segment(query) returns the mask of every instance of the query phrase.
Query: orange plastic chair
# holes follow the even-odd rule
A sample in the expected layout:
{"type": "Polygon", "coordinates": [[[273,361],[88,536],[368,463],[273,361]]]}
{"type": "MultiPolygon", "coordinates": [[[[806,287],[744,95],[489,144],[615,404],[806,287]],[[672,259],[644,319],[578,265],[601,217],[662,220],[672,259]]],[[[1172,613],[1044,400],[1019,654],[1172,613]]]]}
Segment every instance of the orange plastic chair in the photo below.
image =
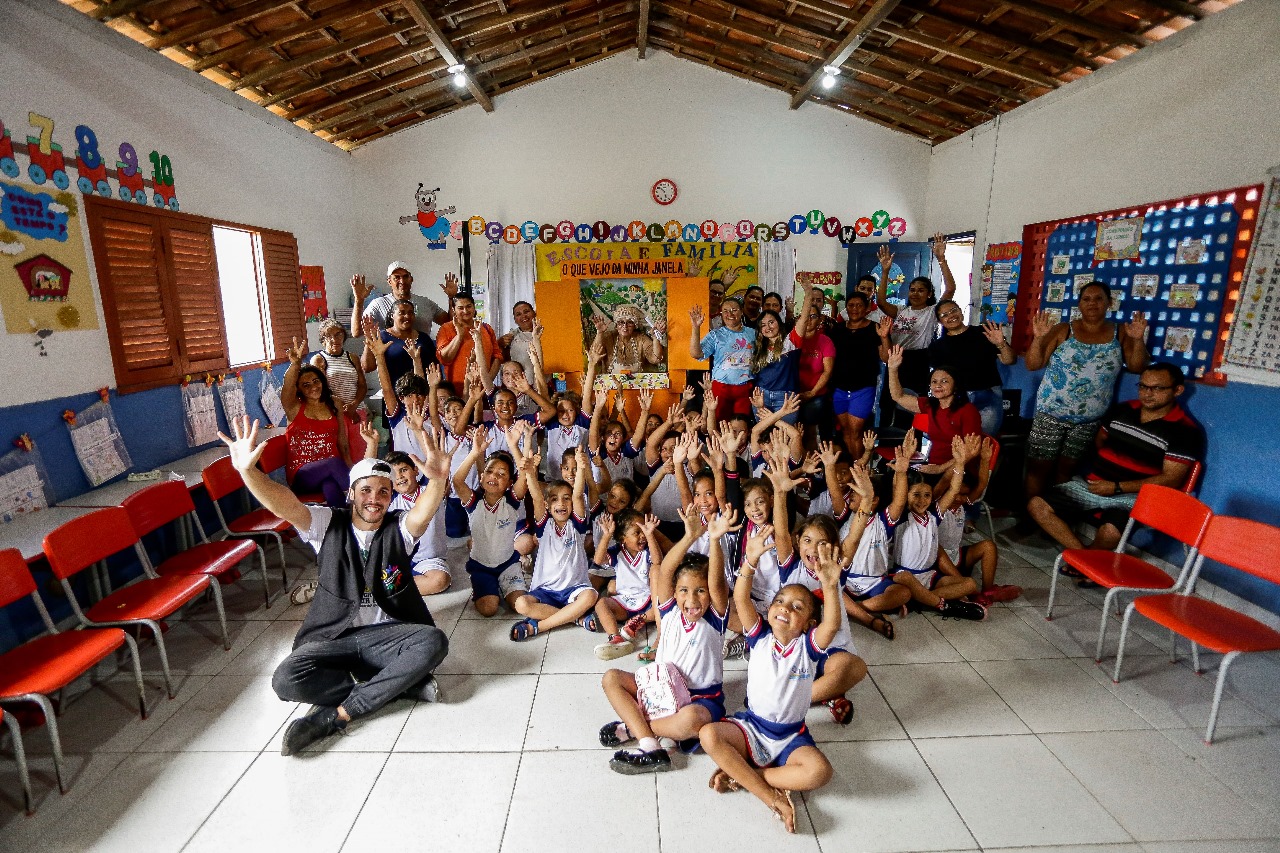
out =
{"type": "Polygon", "coordinates": [[[245,488],[243,480],[232,464],[229,456],[224,456],[202,469],[202,480],[213,504],[224,535],[229,538],[269,538],[275,540],[279,552],[283,585],[288,586],[284,540],[284,536],[291,528],[290,524],[264,508],[253,509],[230,522],[226,519],[219,502],[223,498],[245,488]]]}
{"type": "Polygon", "coordinates": [[[270,592],[264,551],[259,544],[249,539],[210,541],[198,517],[188,489],[183,482],[167,481],[149,486],[125,499],[121,504],[128,514],[139,539],[136,548],[139,557],[157,576],[182,575],[211,575],[223,583],[231,583],[232,573],[241,562],[256,552],[263,583],[264,600],[268,609],[271,605],[270,592]],[[166,559],[158,566],[153,566],[141,538],[165,525],[189,517],[199,535],[199,543],[166,559]]]}
{"type": "MultiPolygon", "coordinates": [[[[1280,650],[1280,632],[1229,607],[1193,595],[1206,558],[1257,577],[1272,584],[1280,585],[1280,528],[1250,520],[1226,516],[1214,516],[1209,523],[1184,593],[1138,597],[1126,608],[1113,680],[1119,682],[1125,644],[1132,616],[1135,611],[1191,641],[1193,668],[1200,675],[1199,645],[1224,655],[1221,661],[1205,739],[1206,745],[1212,742],[1227,672],[1232,662],[1243,653],[1280,650]]],[[[1176,661],[1176,636],[1172,656],[1176,661]]]]}
{"type": "Polygon", "coordinates": [[[23,790],[24,810],[29,817],[35,813],[29,776],[21,733],[21,729],[15,717],[10,714],[6,714],[0,706],[0,722],[4,723],[10,734],[20,781],[23,790]]]}
{"type": "MultiPolygon", "coordinates": [[[[257,466],[264,472],[269,474],[286,466],[288,450],[288,437],[284,433],[270,437],[264,444],[264,449],[257,466]]],[[[317,493],[298,494],[299,499],[304,503],[321,505],[325,505],[324,495],[317,493]]]]}
{"type": "MultiPolygon", "coordinates": [[[[50,735],[55,772],[61,793],[68,791],[62,770],[62,753],[54,704],[49,699],[124,645],[128,650],[138,691],[141,716],[147,718],[144,685],[136,641],[119,627],[93,628],[59,632],[45,606],[25,560],[18,549],[0,550],[0,609],[30,595],[48,632],[0,655],[0,703],[28,702],[37,705],[42,713],[50,735]]],[[[0,710],[0,715],[11,732],[28,814],[34,812],[19,726],[15,717],[0,710]]]]}
{"type": "Polygon", "coordinates": [[[150,565],[144,561],[143,566],[147,576],[108,594],[85,610],[81,606],[69,581],[71,577],[121,551],[134,548],[138,541],[127,512],[118,506],[101,509],[64,523],[45,537],[43,548],[54,576],[59,579],[74,613],[84,627],[143,625],[152,631],[160,657],[165,683],[170,699],[175,695],[160,621],[171,615],[207,590],[211,591],[220,620],[224,649],[231,649],[220,587],[209,575],[173,575],[161,578],[150,576],[150,565]]]}
{"type": "Polygon", "coordinates": [[[1114,551],[1083,549],[1068,549],[1059,554],[1051,573],[1051,585],[1045,619],[1051,621],[1060,569],[1064,563],[1107,590],[1095,653],[1095,661],[1101,662],[1104,641],[1113,602],[1119,594],[1128,592],[1179,591],[1187,579],[1197,556],[1197,550],[1213,515],[1209,507],[1183,491],[1159,485],[1144,485],[1140,490],[1121,538],[1114,551]],[[1172,578],[1162,569],[1138,557],[1124,552],[1136,524],[1142,524],[1176,539],[1185,546],[1185,558],[1177,578],[1172,578]]]}

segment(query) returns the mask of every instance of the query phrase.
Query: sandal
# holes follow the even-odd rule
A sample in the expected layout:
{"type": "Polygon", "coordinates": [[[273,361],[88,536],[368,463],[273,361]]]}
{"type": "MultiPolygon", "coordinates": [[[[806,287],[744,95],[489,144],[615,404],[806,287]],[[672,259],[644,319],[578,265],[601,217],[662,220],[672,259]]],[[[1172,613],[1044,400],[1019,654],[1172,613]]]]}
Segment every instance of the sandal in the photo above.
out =
{"type": "Polygon", "coordinates": [[[528,640],[537,636],[539,632],[537,621],[529,618],[526,618],[514,624],[510,632],[510,639],[518,642],[528,640]]]}
{"type": "Polygon", "coordinates": [[[602,632],[603,630],[598,618],[594,612],[590,612],[579,618],[574,622],[589,632],[598,633],[602,632]]]}
{"type": "Polygon", "coordinates": [[[1085,577],[1083,573],[1076,569],[1064,563],[1063,565],[1058,568],[1058,574],[1066,577],[1080,579],[1085,577]]]}
{"type": "Polygon", "coordinates": [[[785,830],[789,833],[794,833],[796,814],[790,791],[784,790],[776,790],[774,801],[770,806],[771,812],[783,823],[785,830]]]}
{"type": "Polygon", "coordinates": [[[873,631],[890,641],[894,640],[895,636],[895,630],[893,624],[887,618],[878,615],[874,615],[871,623],[868,627],[873,631]]]}
{"type": "Polygon", "coordinates": [[[652,663],[656,661],[656,649],[650,645],[645,645],[638,654],[638,660],[644,663],[652,663]]]}
{"type": "Polygon", "coordinates": [[[718,793],[728,793],[742,790],[741,785],[722,769],[717,769],[710,778],[708,784],[710,788],[718,793]]]}
{"type": "Polygon", "coordinates": [[[834,720],[840,725],[847,725],[852,721],[855,709],[852,702],[846,696],[839,696],[825,703],[829,710],[834,720]]]}

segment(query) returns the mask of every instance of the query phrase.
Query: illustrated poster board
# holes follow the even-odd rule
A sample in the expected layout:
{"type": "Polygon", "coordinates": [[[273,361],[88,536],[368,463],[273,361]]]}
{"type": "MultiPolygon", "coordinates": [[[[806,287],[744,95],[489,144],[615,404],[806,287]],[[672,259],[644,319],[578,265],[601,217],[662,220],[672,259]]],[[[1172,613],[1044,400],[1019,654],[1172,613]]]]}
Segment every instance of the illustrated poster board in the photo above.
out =
{"type": "Polygon", "coordinates": [[[1270,171],[1270,180],[1260,207],[1255,237],[1242,279],[1240,300],[1237,307],[1222,371],[1230,377],[1257,384],[1280,385],[1280,166],[1270,171]]]}
{"type": "Polygon", "coordinates": [[[981,269],[981,320],[1002,324],[1009,322],[1016,304],[1017,287],[1022,258],[1022,241],[991,244],[987,247],[981,269]]]}

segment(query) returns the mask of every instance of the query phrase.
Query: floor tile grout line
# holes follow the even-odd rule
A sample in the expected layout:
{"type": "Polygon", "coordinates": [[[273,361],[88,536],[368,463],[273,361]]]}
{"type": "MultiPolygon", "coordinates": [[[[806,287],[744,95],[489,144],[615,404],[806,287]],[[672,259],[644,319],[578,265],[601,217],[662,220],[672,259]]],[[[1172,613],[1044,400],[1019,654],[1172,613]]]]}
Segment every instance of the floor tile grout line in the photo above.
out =
{"type": "Polygon", "coordinates": [[[360,807],[353,817],[350,825],[345,833],[341,844],[338,849],[339,853],[344,849],[351,836],[355,826],[364,810],[381,776],[385,771],[386,767],[389,762],[392,753],[389,749],[384,755],[383,762],[363,798],[360,807]]]}
{"type": "MultiPolygon", "coordinates": [[[[534,690],[525,724],[525,731],[518,754],[517,763],[510,794],[504,816],[502,829],[498,841],[498,850],[501,851],[505,841],[506,833],[508,828],[516,790],[519,783],[528,735],[528,731],[532,721],[533,711],[537,701],[538,691],[541,685],[541,663],[538,672],[534,674],[537,679],[534,686],[534,690]]],[[[546,648],[544,643],[544,660],[546,648]]]]}
{"type": "Polygon", "coordinates": [[[923,754],[915,739],[908,734],[908,741],[942,794],[947,800],[948,804],[959,819],[975,845],[979,850],[983,849],[973,829],[938,777],[934,769],[923,754]]]}
{"type": "MultiPolygon", "coordinates": [[[[1080,787],[1116,824],[1129,838],[1132,843],[1140,843],[1130,830],[1124,825],[1119,816],[1110,809],[1089,787],[1058,755],[1045,741],[1041,734],[1033,733],[1037,741],[1053,759],[1080,787]]],[[[1092,734],[1092,732],[1078,732],[1070,734],[1092,734]]]]}

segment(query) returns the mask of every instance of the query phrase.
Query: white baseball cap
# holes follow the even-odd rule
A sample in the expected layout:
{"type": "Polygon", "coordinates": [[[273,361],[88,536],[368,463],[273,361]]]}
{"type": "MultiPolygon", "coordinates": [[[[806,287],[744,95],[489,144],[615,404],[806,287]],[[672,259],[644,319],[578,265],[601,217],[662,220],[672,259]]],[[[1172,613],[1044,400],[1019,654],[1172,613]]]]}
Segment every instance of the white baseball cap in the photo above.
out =
{"type": "Polygon", "coordinates": [[[403,269],[407,272],[411,272],[408,266],[405,262],[397,260],[390,263],[387,269],[386,277],[390,278],[396,269],[403,269]]]}
{"type": "Polygon", "coordinates": [[[383,460],[366,458],[360,460],[353,465],[349,474],[349,486],[354,487],[359,480],[373,476],[383,477],[393,481],[393,473],[390,465],[383,460]]]}

